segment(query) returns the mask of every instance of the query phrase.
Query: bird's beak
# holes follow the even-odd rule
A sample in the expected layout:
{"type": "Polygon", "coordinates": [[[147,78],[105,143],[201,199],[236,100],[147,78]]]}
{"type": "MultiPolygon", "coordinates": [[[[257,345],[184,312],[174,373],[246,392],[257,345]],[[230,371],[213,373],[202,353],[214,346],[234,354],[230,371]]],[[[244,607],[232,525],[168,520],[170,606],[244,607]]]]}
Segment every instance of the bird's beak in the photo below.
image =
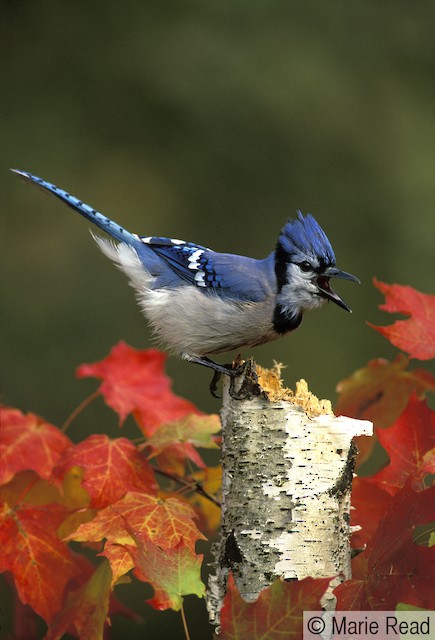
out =
{"type": "Polygon", "coordinates": [[[329,267],[324,273],[318,276],[316,280],[319,290],[319,295],[333,302],[342,308],[350,312],[352,312],[350,308],[336,292],[329,287],[329,278],[334,277],[349,280],[360,284],[360,280],[355,276],[340,270],[335,267],[329,267]]]}

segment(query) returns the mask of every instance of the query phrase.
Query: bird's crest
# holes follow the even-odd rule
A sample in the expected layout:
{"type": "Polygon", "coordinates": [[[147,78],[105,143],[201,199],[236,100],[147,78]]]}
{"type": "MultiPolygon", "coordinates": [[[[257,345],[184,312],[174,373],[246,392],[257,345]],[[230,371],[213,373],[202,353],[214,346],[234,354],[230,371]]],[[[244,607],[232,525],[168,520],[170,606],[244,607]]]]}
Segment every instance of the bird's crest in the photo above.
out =
{"type": "Polygon", "coordinates": [[[291,257],[305,256],[314,258],[324,267],[335,265],[336,261],[335,255],[331,245],[326,235],[323,230],[312,215],[308,214],[304,216],[299,210],[298,215],[296,219],[288,221],[281,231],[278,242],[282,249],[291,257]]]}

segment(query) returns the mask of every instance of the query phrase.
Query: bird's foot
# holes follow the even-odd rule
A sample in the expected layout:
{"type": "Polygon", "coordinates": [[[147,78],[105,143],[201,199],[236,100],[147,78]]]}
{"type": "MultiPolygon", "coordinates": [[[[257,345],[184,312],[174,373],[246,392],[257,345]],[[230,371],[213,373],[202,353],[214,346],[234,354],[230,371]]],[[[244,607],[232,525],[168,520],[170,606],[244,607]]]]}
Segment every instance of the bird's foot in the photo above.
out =
{"type": "Polygon", "coordinates": [[[222,375],[230,376],[229,394],[231,398],[239,400],[245,399],[251,395],[259,395],[261,389],[258,384],[258,378],[254,361],[251,357],[248,361],[243,361],[239,353],[231,364],[221,365],[206,357],[195,356],[188,354],[182,354],[183,359],[213,369],[214,373],[210,386],[210,392],[214,397],[219,398],[217,394],[217,385],[222,375]],[[242,375],[244,377],[239,384],[242,375]]]}
{"type": "Polygon", "coordinates": [[[234,399],[243,399],[247,396],[241,393],[243,382],[240,386],[239,390],[236,390],[237,382],[240,376],[244,374],[249,363],[242,361],[237,361],[237,359],[232,363],[223,365],[226,371],[216,370],[215,371],[213,378],[210,384],[210,391],[213,396],[217,398],[221,397],[217,395],[217,385],[222,375],[223,374],[230,377],[229,394],[234,399]]]}

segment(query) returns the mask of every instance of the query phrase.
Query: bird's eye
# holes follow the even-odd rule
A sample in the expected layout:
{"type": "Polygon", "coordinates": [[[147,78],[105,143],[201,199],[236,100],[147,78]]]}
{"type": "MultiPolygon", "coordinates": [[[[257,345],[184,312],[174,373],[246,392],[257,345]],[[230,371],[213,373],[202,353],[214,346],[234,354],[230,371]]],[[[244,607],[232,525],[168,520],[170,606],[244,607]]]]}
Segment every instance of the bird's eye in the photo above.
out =
{"type": "Polygon", "coordinates": [[[304,261],[300,263],[299,266],[302,272],[306,272],[304,273],[311,271],[313,268],[311,264],[307,261],[304,261]]]}

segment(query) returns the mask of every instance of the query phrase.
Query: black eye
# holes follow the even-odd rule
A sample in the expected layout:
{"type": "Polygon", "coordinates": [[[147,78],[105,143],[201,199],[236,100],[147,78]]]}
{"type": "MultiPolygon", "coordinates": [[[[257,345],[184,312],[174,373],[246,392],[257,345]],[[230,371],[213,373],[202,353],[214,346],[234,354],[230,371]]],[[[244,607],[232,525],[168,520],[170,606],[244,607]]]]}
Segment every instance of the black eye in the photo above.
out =
{"type": "Polygon", "coordinates": [[[307,272],[312,271],[313,268],[311,264],[307,261],[304,261],[298,264],[302,272],[307,272]]]}

